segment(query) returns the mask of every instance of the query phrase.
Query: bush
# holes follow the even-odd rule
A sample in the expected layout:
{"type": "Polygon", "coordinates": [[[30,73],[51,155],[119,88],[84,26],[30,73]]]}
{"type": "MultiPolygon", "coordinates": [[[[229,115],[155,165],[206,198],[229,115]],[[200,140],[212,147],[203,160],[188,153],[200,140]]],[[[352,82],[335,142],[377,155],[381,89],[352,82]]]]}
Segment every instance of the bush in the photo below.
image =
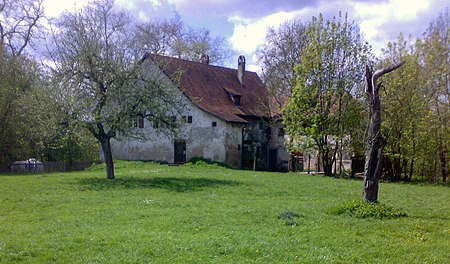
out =
{"type": "Polygon", "coordinates": [[[299,222],[295,219],[301,217],[303,217],[302,216],[294,212],[288,210],[286,211],[280,212],[278,215],[278,219],[285,220],[285,224],[291,226],[295,226],[299,225],[299,222]]]}
{"type": "Polygon", "coordinates": [[[337,215],[345,214],[353,217],[362,218],[392,219],[393,218],[405,217],[408,215],[404,211],[398,208],[391,207],[378,203],[368,202],[360,200],[351,200],[353,201],[346,202],[331,208],[330,207],[329,213],[337,215]]]}
{"type": "Polygon", "coordinates": [[[185,165],[205,166],[203,167],[210,166],[218,166],[227,168],[231,168],[231,166],[230,165],[226,163],[213,161],[209,159],[200,157],[194,157],[185,165]]]}

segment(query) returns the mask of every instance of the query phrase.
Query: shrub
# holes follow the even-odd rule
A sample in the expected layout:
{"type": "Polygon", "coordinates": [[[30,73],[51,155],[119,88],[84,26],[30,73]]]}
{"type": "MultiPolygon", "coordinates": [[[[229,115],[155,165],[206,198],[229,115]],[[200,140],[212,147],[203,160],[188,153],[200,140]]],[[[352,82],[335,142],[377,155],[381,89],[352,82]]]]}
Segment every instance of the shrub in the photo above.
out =
{"type": "Polygon", "coordinates": [[[231,166],[229,164],[221,162],[217,162],[206,158],[198,157],[194,157],[185,165],[205,166],[203,167],[210,166],[218,166],[227,168],[231,168],[231,166]]]}
{"type": "Polygon", "coordinates": [[[360,200],[354,200],[345,202],[334,207],[330,208],[329,213],[337,215],[345,214],[353,217],[362,218],[368,218],[389,219],[402,217],[406,217],[408,215],[403,210],[378,203],[368,202],[360,200]]]}
{"type": "Polygon", "coordinates": [[[295,226],[299,225],[299,222],[295,219],[300,217],[302,216],[294,212],[287,210],[288,211],[283,211],[279,213],[278,214],[278,219],[280,219],[285,220],[285,224],[291,226],[295,226]]]}

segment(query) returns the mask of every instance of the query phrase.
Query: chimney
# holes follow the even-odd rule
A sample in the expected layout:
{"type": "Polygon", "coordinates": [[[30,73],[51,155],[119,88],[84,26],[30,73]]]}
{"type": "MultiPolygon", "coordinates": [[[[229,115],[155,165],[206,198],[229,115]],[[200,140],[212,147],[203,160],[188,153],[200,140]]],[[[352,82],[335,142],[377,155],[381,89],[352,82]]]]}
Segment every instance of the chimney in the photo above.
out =
{"type": "Polygon", "coordinates": [[[238,59],[238,76],[239,82],[240,82],[242,86],[244,86],[244,82],[245,66],[245,58],[242,54],[238,59]]]}
{"type": "Polygon", "coordinates": [[[202,54],[200,58],[200,62],[204,64],[209,65],[209,56],[205,54],[202,54]]]}

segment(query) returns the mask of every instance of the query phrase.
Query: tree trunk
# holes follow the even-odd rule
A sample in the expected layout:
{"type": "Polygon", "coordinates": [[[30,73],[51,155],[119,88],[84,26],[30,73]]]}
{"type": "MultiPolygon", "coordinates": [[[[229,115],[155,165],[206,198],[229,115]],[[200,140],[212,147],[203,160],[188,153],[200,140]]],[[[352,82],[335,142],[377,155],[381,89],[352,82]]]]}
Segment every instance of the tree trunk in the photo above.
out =
{"type": "Polygon", "coordinates": [[[365,155],[364,183],[363,186],[363,200],[370,202],[378,202],[378,184],[381,171],[381,165],[383,150],[385,142],[381,134],[381,111],[379,93],[379,85],[377,81],[381,76],[394,70],[404,64],[404,62],[400,63],[390,67],[381,69],[374,72],[366,64],[366,79],[367,83],[366,92],[368,96],[370,108],[370,127],[367,147],[365,155]]]}
{"type": "Polygon", "coordinates": [[[112,152],[110,142],[110,138],[108,137],[106,138],[104,138],[101,140],[100,141],[106,165],[106,173],[107,179],[114,179],[115,175],[114,174],[114,165],[112,156],[112,152]]]}
{"type": "Polygon", "coordinates": [[[439,152],[440,161],[441,167],[441,174],[443,183],[446,183],[447,177],[449,173],[448,172],[446,158],[446,150],[442,148],[441,148],[439,152]]]}

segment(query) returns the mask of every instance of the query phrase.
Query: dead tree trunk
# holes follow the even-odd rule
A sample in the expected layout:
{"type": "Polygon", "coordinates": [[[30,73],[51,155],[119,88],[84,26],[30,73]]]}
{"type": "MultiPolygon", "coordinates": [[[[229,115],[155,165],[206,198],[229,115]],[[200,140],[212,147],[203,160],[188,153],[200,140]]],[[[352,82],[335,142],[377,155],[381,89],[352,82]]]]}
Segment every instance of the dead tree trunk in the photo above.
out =
{"type": "Polygon", "coordinates": [[[381,165],[383,149],[385,145],[385,141],[381,134],[381,114],[379,92],[380,85],[377,81],[381,76],[398,68],[404,64],[404,62],[402,62],[387,68],[383,68],[374,72],[367,64],[366,67],[366,79],[367,83],[366,92],[367,93],[370,107],[370,127],[367,147],[365,155],[364,181],[363,190],[363,200],[370,202],[377,202],[378,198],[378,184],[381,171],[381,165]]]}

